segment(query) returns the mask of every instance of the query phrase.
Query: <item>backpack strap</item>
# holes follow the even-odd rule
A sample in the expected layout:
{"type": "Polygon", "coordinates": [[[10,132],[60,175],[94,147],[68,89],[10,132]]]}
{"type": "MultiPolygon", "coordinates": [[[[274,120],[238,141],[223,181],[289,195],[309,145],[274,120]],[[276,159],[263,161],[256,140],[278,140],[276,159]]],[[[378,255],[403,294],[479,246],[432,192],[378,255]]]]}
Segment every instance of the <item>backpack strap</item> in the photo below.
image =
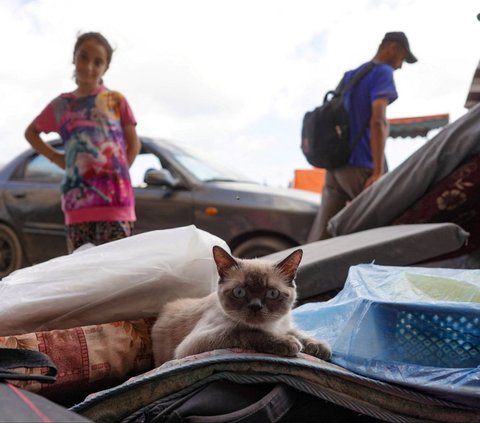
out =
{"type": "Polygon", "coordinates": [[[216,416],[213,420],[209,420],[213,423],[241,422],[242,423],[269,422],[276,422],[282,418],[292,407],[297,397],[297,392],[294,388],[278,382],[268,394],[254,403],[240,410],[220,416],[216,416]]]}
{"type": "Polygon", "coordinates": [[[24,349],[8,348],[0,348],[0,380],[4,379],[11,380],[36,380],[41,382],[50,383],[56,382],[57,368],[47,355],[37,351],[24,349]],[[47,368],[47,374],[43,375],[39,374],[25,374],[17,372],[11,369],[17,369],[20,368],[47,368]]]}
{"type": "Polygon", "coordinates": [[[199,388],[180,397],[178,395],[164,398],[147,405],[123,420],[131,423],[160,422],[175,423],[179,422],[200,423],[226,423],[230,422],[245,423],[267,422],[272,423],[280,421],[290,410],[294,406],[299,392],[294,388],[283,383],[273,383],[249,384],[237,383],[227,380],[217,380],[199,388]]]}
{"type": "Polygon", "coordinates": [[[364,67],[354,74],[350,80],[346,83],[344,83],[345,75],[333,93],[336,95],[343,95],[352,88],[372,70],[376,65],[373,61],[367,63],[364,67]]]}
{"type": "MultiPolygon", "coordinates": [[[[332,94],[335,96],[341,96],[343,101],[343,97],[347,91],[351,89],[364,77],[377,65],[371,61],[366,64],[362,69],[355,73],[349,81],[346,84],[344,83],[345,75],[335,90],[336,91],[329,91],[324,98],[324,103],[326,100],[328,95],[332,94]]],[[[369,124],[369,119],[363,125],[351,144],[351,152],[355,149],[361,139],[367,128],[369,124]]]]}

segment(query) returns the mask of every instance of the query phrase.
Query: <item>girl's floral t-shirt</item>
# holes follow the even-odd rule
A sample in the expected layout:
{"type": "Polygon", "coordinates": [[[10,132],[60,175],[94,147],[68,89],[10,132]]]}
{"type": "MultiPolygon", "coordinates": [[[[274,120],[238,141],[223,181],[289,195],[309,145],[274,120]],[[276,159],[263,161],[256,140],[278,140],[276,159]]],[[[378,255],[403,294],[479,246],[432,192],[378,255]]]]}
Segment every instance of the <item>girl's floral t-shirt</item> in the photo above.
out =
{"type": "Polygon", "coordinates": [[[50,103],[34,121],[38,130],[45,133],[54,132],[58,133],[63,141],[65,152],[65,176],[61,186],[62,203],[66,224],[71,224],[95,221],[135,221],[134,197],[130,179],[123,128],[130,125],[136,125],[135,119],[128,103],[124,96],[118,92],[109,90],[102,86],[86,97],[77,97],[72,93],[61,94],[50,103]]]}

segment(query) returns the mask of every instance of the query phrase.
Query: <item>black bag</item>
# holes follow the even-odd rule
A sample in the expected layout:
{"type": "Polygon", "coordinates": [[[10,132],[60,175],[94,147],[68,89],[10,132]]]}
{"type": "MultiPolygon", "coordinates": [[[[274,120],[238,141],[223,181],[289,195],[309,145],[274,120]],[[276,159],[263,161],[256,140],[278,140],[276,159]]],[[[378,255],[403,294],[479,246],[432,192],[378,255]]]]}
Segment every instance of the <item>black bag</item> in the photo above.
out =
{"type": "Polygon", "coordinates": [[[324,422],[347,423],[377,423],[381,421],[400,422],[427,421],[464,423],[478,421],[478,407],[462,407],[414,390],[358,375],[345,368],[326,362],[299,357],[291,358],[243,352],[219,351],[209,356],[198,356],[170,362],[145,374],[137,376],[118,386],[93,395],[70,409],[75,412],[98,423],[224,423],[228,422],[243,423],[310,423],[324,422]]]}
{"type": "Polygon", "coordinates": [[[10,380],[35,380],[45,383],[55,383],[57,370],[55,365],[48,356],[38,351],[22,349],[0,348],[0,422],[82,422],[86,423],[91,421],[52,402],[38,395],[18,388],[4,381],[10,380]],[[21,368],[46,368],[48,373],[44,375],[36,374],[25,374],[14,370],[21,368]]]}
{"type": "Polygon", "coordinates": [[[35,380],[44,383],[54,383],[56,379],[57,369],[55,365],[48,356],[38,351],[24,349],[10,348],[0,348],[0,381],[4,379],[11,380],[35,380]],[[46,368],[48,372],[44,375],[40,374],[25,374],[14,370],[20,368],[46,368]]]}
{"type": "Polygon", "coordinates": [[[357,135],[353,143],[351,142],[349,132],[349,121],[348,114],[344,107],[344,95],[349,90],[363,78],[375,65],[372,61],[359,71],[344,85],[343,79],[337,88],[333,91],[328,91],[325,96],[322,105],[306,113],[303,119],[301,135],[302,140],[301,145],[301,149],[309,164],[315,167],[323,168],[330,170],[340,167],[348,163],[351,153],[356,146],[368,124],[367,121],[362,129],[357,135]]]}
{"type": "Polygon", "coordinates": [[[322,422],[349,423],[353,421],[357,423],[371,423],[380,421],[347,409],[342,408],[319,398],[297,390],[292,387],[281,383],[240,384],[225,380],[212,382],[193,391],[186,395],[169,399],[164,399],[154,402],[123,419],[123,423],[273,423],[313,423],[322,422]]]}

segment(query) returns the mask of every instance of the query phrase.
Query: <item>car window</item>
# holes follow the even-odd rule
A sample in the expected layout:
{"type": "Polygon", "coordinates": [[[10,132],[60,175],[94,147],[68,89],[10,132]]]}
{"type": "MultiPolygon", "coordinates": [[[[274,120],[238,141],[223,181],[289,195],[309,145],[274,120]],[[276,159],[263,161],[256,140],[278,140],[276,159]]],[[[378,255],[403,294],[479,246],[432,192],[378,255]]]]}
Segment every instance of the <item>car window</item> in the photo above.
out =
{"type": "Polygon", "coordinates": [[[138,154],[130,168],[130,174],[132,186],[136,188],[142,188],[146,187],[144,180],[145,172],[152,169],[157,170],[163,169],[159,159],[156,155],[149,153],[142,153],[138,154]]]}
{"type": "MultiPolygon", "coordinates": [[[[50,182],[54,183],[62,181],[64,174],[64,170],[51,162],[46,157],[39,155],[35,155],[26,165],[23,175],[23,179],[30,182],[50,182]]],[[[152,169],[156,169],[158,170],[162,168],[159,158],[155,155],[150,153],[144,153],[137,156],[130,169],[130,174],[133,187],[145,187],[144,176],[147,170],[152,169]]]]}
{"type": "Polygon", "coordinates": [[[58,183],[62,181],[64,174],[64,170],[48,160],[46,157],[40,155],[36,155],[27,163],[25,168],[24,175],[24,180],[32,182],[43,182],[58,183]]]}

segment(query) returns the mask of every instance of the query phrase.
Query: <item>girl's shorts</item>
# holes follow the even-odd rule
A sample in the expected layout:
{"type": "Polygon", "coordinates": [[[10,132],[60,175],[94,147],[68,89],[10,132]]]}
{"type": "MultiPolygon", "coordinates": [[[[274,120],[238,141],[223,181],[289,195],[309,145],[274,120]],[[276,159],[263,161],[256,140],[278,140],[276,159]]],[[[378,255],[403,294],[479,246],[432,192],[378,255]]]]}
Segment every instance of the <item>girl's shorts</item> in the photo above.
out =
{"type": "Polygon", "coordinates": [[[96,245],[100,245],[112,241],[125,238],[133,234],[133,221],[101,221],[97,222],[88,222],[70,225],[66,225],[67,247],[70,254],[76,249],[85,244],[90,243],[96,245]]]}

